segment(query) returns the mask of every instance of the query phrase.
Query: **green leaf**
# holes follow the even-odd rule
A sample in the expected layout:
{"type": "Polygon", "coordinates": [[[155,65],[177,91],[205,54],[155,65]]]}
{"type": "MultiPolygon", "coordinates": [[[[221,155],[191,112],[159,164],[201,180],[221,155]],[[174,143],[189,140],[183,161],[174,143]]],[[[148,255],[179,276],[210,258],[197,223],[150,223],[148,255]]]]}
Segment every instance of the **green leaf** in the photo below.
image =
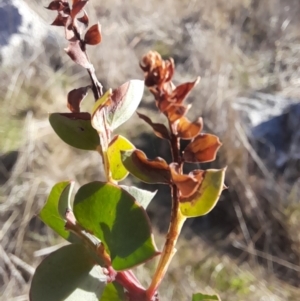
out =
{"type": "Polygon", "coordinates": [[[131,151],[121,151],[121,155],[122,161],[127,170],[134,176],[140,180],[147,183],[153,184],[158,183],[167,184],[171,184],[171,174],[170,169],[166,161],[159,157],[152,160],[148,159],[144,152],[140,150],[135,150],[131,151]]]}
{"type": "Polygon", "coordinates": [[[157,192],[157,190],[153,192],[150,191],[137,188],[138,187],[121,185],[119,186],[128,192],[128,193],[132,195],[139,204],[145,209],[146,209],[153,198],[157,192]]]}
{"type": "Polygon", "coordinates": [[[92,182],[81,187],[76,194],[74,202],[74,213],[77,220],[84,228],[90,231],[103,242],[107,251],[110,253],[113,268],[117,270],[122,270],[131,268],[146,261],[159,254],[156,248],[151,230],[149,219],[145,211],[134,199],[130,194],[119,187],[110,183],[92,182]]]}
{"type": "Polygon", "coordinates": [[[120,135],[118,135],[113,138],[108,147],[107,153],[109,162],[110,169],[112,174],[112,178],[116,181],[121,181],[126,178],[129,172],[127,170],[124,166],[121,159],[121,151],[131,150],[135,148],[133,144],[124,137],[120,135]]]}
{"type": "Polygon", "coordinates": [[[66,181],[62,182],[56,184],[52,189],[50,193],[46,203],[42,209],[39,215],[42,221],[46,224],[62,237],[71,242],[78,242],[79,240],[74,234],[70,232],[65,230],[65,218],[64,220],[66,210],[71,208],[70,199],[70,195],[72,191],[73,187],[73,182],[66,181]]]}
{"type": "Polygon", "coordinates": [[[112,103],[108,110],[108,114],[107,119],[111,129],[114,130],[129,119],[133,114],[136,110],[142,98],[144,90],[144,81],[140,80],[130,80],[113,91],[112,98],[112,103]]]}
{"type": "Polygon", "coordinates": [[[99,136],[96,130],[92,127],[91,122],[91,117],[89,113],[54,113],[49,115],[49,120],[52,127],[58,136],[66,143],[76,148],[84,150],[96,150],[100,142],[99,136]]]}
{"type": "Polygon", "coordinates": [[[58,204],[58,211],[60,215],[64,220],[65,218],[67,209],[68,210],[72,210],[71,199],[72,192],[74,187],[74,182],[72,181],[67,181],[65,182],[57,183],[57,185],[63,184],[61,187],[65,186],[63,185],[67,183],[69,184],[66,186],[65,187],[61,193],[58,204]]]}
{"type": "Polygon", "coordinates": [[[187,217],[193,217],[202,216],[208,214],[215,206],[223,189],[224,185],[224,181],[225,173],[226,168],[219,170],[206,170],[203,174],[203,179],[197,190],[193,195],[186,198],[182,198],[180,201],[180,209],[183,215],[187,217]]]}
{"type": "Polygon", "coordinates": [[[193,294],[192,301],[210,301],[214,300],[221,301],[221,300],[218,295],[206,295],[199,293],[195,294],[193,294]]]}
{"type": "Polygon", "coordinates": [[[105,288],[100,300],[101,301],[123,301],[127,300],[123,287],[119,284],[115,282],[111,283],[109,283],[105,288]]]}
{"type": "Polygon", "coordinates": [[[49,255],[37,268],[33,277],[30,290],[30,301],[80,301],[85,300],[94,301],[98,301],[104,291],[106,284],[107,276],[104,275],[101,267],[95,264],[88,251],[83,245],[77,244],[72,244],[63,247],[49,255]]]}

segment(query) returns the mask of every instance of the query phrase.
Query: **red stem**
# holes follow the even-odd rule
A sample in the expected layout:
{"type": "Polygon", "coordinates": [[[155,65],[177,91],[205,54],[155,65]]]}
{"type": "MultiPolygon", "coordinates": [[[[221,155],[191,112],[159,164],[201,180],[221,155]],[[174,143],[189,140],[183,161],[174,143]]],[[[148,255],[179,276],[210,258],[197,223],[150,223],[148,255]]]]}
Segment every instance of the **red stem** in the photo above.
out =
{"type": "Polygon", "coordinates": [[[127,271],[118,272],[115,280],[127,290],[127,295],[130,301],[147,301],[146,292],[145,288],[142,286],[131,270],[127,270],[127,271]]]}

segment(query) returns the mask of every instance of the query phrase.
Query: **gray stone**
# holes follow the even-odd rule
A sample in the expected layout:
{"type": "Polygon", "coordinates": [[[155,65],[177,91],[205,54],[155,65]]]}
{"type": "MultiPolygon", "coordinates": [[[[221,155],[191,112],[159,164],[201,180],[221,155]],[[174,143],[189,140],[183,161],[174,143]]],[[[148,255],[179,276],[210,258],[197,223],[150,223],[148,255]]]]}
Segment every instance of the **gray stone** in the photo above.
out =
{"type": "Polygon", "coordinates": [[[48,24],[22,0],[0,0],[0,65],[3,67],[17,66],[25,61],[35,60],[39,55],[43,55],[46,47],[51,53],[59,53],[60,44],[61,40],[57,40],[61,38],[61,35],[57,34],[53,28],[48,24]]]}
{"type": "Polygon", "coordinates": [[[267,94],[267,93],[254,92],[249,95],[244,97],[239,97],[234,104],[234,108],[240,113],[241,117],[247,128],[251,128],[256,126],[263,122],[268,120],[276,116],[280,115],[291,105],[299,102],[299,99],[289,98],[284,97],[280,95],[267,94]]]}
{"type": "Polygon", "coordinates": [[[300,100],[285,98],[281,96],[259,93],[254,93],[249,97],[245,97],[238,99],[235,108],[239,111],[247,129],[250,141],[260,157],[264,160],[268,168],[285,176],[286,180],[292,182],[300,177],[300,100]]]}

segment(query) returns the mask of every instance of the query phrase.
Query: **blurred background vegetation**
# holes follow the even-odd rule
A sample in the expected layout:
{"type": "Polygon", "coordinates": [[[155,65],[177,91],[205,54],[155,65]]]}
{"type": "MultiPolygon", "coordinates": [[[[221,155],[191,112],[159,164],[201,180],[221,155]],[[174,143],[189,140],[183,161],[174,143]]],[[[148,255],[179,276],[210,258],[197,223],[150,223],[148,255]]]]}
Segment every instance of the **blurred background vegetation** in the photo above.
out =
{"type": "MultiPolygon", "coordinates": [[[[138,65],[142,55],[151,50],[157,50],[164,58],[173,57],[176,65],[175,83],[191,80],[200,75],[202,80],[187,100],[194,104],[189,117],[203,116],[206,130],[218,135],[223,143],[216,162],[205,167],[228,167],[226,183],[229,187],[215,209],[206,217],[188,221],[178,246],[178,251],[161,289],[162,300],[188,300],[194,291],[218,292],[223,301],[246,300],[300,300],[300,208],[298,175],[291,178],[285,173],[275,174],[258,156],[252,146],[242,114],[234,109],[239,98],[257,91],[285,97],[300,98],[300,2],[296,0],[169,0],[130,1],[114,0],[90,1],[88,11],[93,23],[98,19],[102,26],[103,40],[100,46],[88,50],[97,74],[105,89],[116,87],[130,79],[144,77],[138,65]]],[[[32,274],[41,259],[63,242],[36,217],[53,185],[60,180],[75,179],[77,187],[84,183],[101,178],[101,161],[97,154],[75,150],[61,142],[51,129],[47,119],[48,112],[66,111],[66,95],[71,89],[88,84],[89,80],[86,71],[74,66],[62,49],[67,45],[63,40],[59,53],[46,49],[37,49],[34,58],[14,67],[1,67],[0,100],[0,290],[1,300],[28,301],[27,294],[32,274]]],[[[151,157],[168,155],[166,145],[152,134],[142,121],[134,117],[118,130],[141,148],[151,157]]],[[[144,188],[160,191],[148,210],[153,223],[160,247],[167,227],[170,202],[167,189],[143,184],[144,188]]],[[[25,0],[49,24],[56,14],[43,8],[49,1],[25,0]]],[[[154,120],[160,120],[151,95],[146,91],[139,110],[152,116],[154,120]]],[[[152,261],[137,269],[138,276],[147,285],[156,263],[152,261]]],[[[90,95],[84,105],[87,109],[93,103],[90,95]]],[[[57,36],[63,36],[63,30],[58,30],[57,36]]],[[[137,183],[136,179],[130,178],[131,182],[137,183]]]]}

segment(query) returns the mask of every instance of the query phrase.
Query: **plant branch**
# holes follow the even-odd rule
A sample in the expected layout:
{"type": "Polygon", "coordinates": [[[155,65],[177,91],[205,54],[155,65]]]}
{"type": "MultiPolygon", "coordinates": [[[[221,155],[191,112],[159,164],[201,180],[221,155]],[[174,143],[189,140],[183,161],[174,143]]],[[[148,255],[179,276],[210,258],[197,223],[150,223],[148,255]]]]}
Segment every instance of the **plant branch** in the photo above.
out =
{"type": "MultiPolygon", "coordinates": [[[[97,147],[97,151],[100,155],[102,157],[102,161],[104,166],[104,171],[106,178],[108,182],[116,184],[116,183],[112,178],[111,172],[110,168],[109,163],[107,152],[108,151],[103,151],[101,145],[103,145],[103,143],[97,147]]],[[[102,141],[104,141],[104,140],[102,136],[100,136],[100,140],[102,138],[101,142],[102,141]]]]}
{"type": "Polygon", "coordinates": [[[146,291],[145,289],[140,283],[131,270],[129,270],[125,271],[117,272],[116,278],[115,280],[127,290],[129,299],[131,301],[142,301],[146,300],[146,291]]]}
{"type": "Polygon", "coordinates": [[[101,84],[98,80],[95,73],[95,70],[92,64],[91,67],[87,69],[87,71],[90,77],[92,84],[92,89],[94,96],[95,101],[97,101],[103,94],[103,88],[101,84]]]}
{"type": "Polygon", "coordinates": [[[152,298],[156,292],[166,272],[173,257],[176,252],[175,246],[183,225],[186,219],[181,213],[179,208],[178,195],[178,188],[174,185],[172,186],[173,194],[173,199],[171,216],[171,220],[164,247],[156,270],[151,283],[147,290],[147,294],[148,300],[152,300],[152,298]]]}
{"type": "Polygon", "coordinates": [[[77,40],[79,40],[81,49],[84,53],[85,54],[87,59],[90,64],[90,67],[86,69],[89,75],[92,83],[92,89],[95,101],[97,101],[103,94],[103,87],[101,83],[99,82],[95,73],[95,70],[90,60],[86,50],[86,46],[85,42],[81,39],[81,35],[80,34],[75,26],[73,26],[73,29],[72,29],[77,40]]]}
{"type": "MultiPolygon", "coordinates": [[[[169,228],[166,239],[164,247],[157,267],[149,287],[147,290],[147,294],[148,300],[152,300],[152,299],[164,277],[172,259],[176,251],[175,247],[180,233],[183,225],[186,219],[182,214],[179,207],[179,191],[176,185],[174,183],[171,187],[172,202],[171,217],[169,228]]],[[[178,173],[182,173],[182,162],[180,152],[180,142],[179,138],[175,135],[173,130],[171,124],[169,123],[171,134],[171,138],[170,142],[173,161],[174,162],[178,163],[179,169],[178,173]]]]}

